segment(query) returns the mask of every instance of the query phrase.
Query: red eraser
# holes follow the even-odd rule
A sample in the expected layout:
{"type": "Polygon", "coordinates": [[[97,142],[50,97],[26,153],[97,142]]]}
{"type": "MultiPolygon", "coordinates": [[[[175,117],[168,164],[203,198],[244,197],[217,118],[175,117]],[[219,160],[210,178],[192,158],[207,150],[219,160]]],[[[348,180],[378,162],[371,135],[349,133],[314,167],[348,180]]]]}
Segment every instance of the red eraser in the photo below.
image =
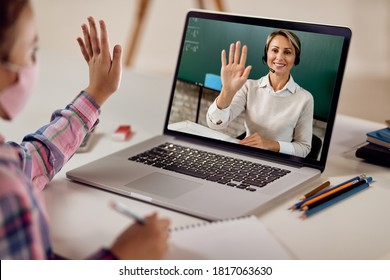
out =
{"type": "Polygon", "coordinates": [[[113,135],[114,140],[121,141],[125,141],[129,139],[131,135],[131,126],[129,125],[120,125],[115,131],[113,135]]]}

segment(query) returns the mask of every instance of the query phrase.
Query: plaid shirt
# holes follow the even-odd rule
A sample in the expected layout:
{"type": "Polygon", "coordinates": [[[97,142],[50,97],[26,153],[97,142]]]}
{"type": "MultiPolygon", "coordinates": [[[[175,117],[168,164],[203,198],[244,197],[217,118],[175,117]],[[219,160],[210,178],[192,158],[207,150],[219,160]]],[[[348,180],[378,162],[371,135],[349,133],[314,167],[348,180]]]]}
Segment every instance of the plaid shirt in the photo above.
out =
{"type": "MultiPolygon", "coordinates": [[[[32,134],[25,136],[21,145],[11,142],[5,143],[3,138],[0,134],[0,259],[55,259],[50,242],[48,224],[48,219],[41,191],[46,185],[70,158],[81,143],[87,132],[91,130],[98,122],[99,106],[87,93],[82,92],[63,110],[58,110],[53,113],[50,123],[32,134]]],[[[115,258],[108,250],[102,249],[90,258],[109,259],[115,258]]]]}

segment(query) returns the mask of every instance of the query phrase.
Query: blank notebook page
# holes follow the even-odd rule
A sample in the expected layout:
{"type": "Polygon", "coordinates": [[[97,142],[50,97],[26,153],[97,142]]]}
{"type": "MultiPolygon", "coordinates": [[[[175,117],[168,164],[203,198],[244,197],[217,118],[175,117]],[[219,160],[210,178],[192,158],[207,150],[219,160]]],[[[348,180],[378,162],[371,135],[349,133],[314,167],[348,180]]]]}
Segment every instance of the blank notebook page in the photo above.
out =
{"type": "Polygon", "coordinates": [[[172,229],[170,235],[170,247],[165,259],[216,259],[220,260],[225,259],[237,260],[252,259],[265,259],[269,260],[286,259],[291,259],[290,255],[255,216],[239,218],[220,221],[209,223],[198,224],[172,229]]]}

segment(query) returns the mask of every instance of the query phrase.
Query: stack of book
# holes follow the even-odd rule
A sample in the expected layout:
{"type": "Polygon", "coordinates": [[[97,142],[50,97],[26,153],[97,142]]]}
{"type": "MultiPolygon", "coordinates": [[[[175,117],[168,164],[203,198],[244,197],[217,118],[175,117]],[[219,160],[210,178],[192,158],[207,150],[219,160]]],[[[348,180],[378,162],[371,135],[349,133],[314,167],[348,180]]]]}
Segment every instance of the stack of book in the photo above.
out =
{"type": "Polygon", "coordinates": [[[367,133],[367,141],[368,143],[361,147],[357,149],[355,155],[358,157],[374,163],[383,165],[390,166],[390,120],[386,121],[388,127],[383,128],[367,133]]]}

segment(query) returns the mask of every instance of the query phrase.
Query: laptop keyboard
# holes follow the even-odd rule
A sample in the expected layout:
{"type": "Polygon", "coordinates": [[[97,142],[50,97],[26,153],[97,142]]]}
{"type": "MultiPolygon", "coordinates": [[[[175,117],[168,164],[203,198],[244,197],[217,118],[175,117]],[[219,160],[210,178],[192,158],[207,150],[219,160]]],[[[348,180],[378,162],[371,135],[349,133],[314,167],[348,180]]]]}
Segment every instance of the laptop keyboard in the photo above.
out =
{"type": "Polygon", "coordinates": [[[229,186],[249,191],[255,191],[259,188],[263,187],[289,173],[291,171],[261,164],[199,150],[170,143],[166,143],[151,149],[140,154],[130,157],[129,160],[184,174],[195,177],[215,182],[229,186]]]}

